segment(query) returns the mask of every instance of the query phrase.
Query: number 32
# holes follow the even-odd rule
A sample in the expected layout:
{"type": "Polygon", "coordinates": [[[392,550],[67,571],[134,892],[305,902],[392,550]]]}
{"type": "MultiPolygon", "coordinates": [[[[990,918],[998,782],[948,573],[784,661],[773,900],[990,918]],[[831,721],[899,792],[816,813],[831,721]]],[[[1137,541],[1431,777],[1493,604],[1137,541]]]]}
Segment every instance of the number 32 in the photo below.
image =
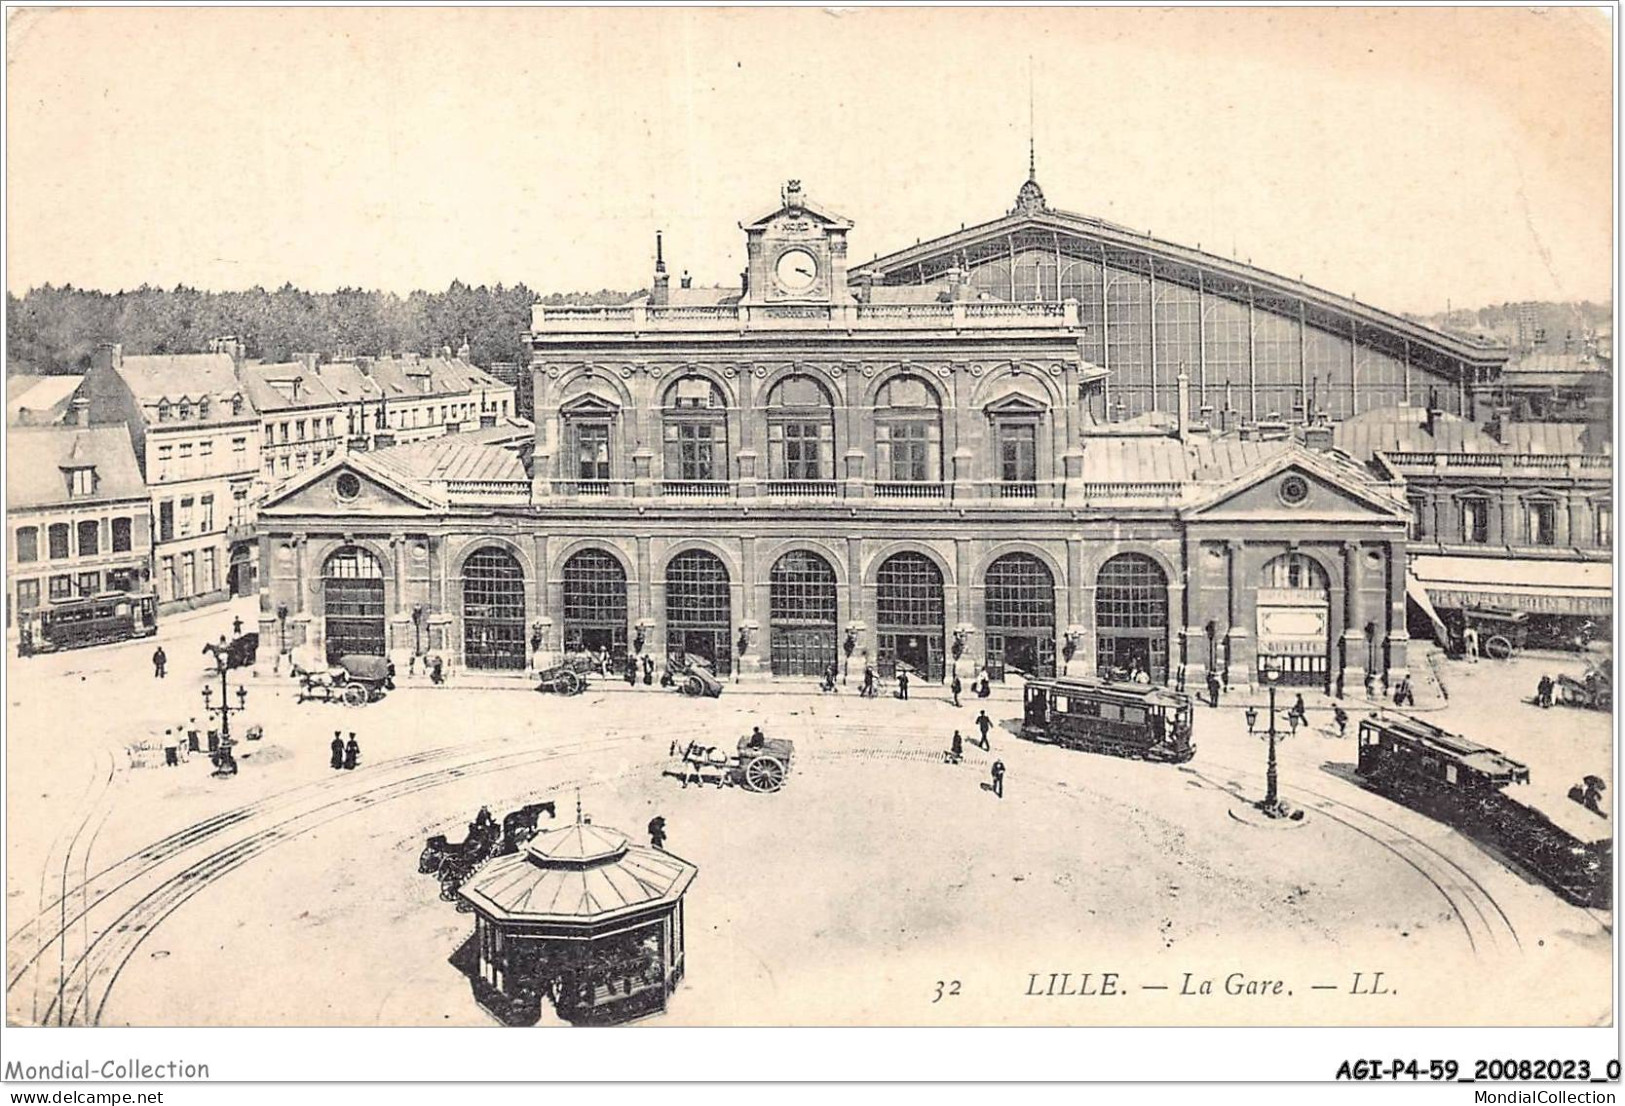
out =
{"type": "Polygon", "coordinates": [[[940,1001],[945,997],[959,996],[961,988],[961,982],[957,980],[937,981],[935,995],[932,1000],[933,1004],[940,1001]]]}

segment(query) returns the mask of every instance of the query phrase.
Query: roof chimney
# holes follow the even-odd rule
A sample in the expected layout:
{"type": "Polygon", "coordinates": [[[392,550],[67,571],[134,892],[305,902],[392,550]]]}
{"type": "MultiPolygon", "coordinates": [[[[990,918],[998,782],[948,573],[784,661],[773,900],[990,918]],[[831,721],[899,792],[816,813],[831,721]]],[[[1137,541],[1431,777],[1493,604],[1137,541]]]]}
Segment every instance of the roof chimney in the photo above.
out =
{"type": "Polygon", "coordinates": [[[118,370],[122,364],[122,347],[120,343],[102,342],[97,345],[93,358],[93,367],[100,369],[118,370]]]}
{"type": "Polygon", "coordinates": [[[314,352],[303,352],[295,355],[298,360],[303,363],[305,370],[315,375],[319,375],[320,371],[319,362],[319,355],[314,352]]]}
{"type": "Polygon", "coordinates": [[[465,362],[471,363],[471,347],[466,334],[457,352],[457,358],[465,362]]]}
{"type": "Polygon", "coordinates": [[[1333,448],[1334,440],[1333,426],[1327,421],[1318,419],[1313,422],[1305,425],[1303,432],[1305,447],[1318,452],[1328,452],[1333,448]]]}
{"type": "Polygon", "coordinates": [[[76,427],[89,427],[89,415],[90,401],[88,397],[82,394],[75,394],[70,402],[66,418],[66,425],[76,427]]]}
{"type": "Polygon", "coordinates": [[[680,287],[684,289],[688,289],[692,287],[692,279],[688,271],[684,270],[681,275],[680,280],[680,287]]]}
{"type": "Polygon", "coordinates": [[[661,231],[657,230],[656,235],[657,254],[653,282],[650,299],[650,306],[667,306],[669,302],[669,278],[663,258],[663,236],[661,231]]]}

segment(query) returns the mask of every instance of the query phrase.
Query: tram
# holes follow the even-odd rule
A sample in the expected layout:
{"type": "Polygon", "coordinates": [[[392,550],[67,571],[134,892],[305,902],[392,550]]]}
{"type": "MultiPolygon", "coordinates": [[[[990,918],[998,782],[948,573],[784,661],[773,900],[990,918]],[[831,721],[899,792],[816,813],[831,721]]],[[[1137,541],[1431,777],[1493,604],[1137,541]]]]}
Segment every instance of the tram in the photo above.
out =
{"type": "Polygon", "coordinates": [[[19,654],[25,656],[153,636],[157,629],[156,600],[154,595],[113,592],[54,603],[19,613],[19,654]]]}
{"type": "Polygon", "coordinates": [[[1530,793],[1508,793],[1509,786],[1530,784],[1529,768],[1499,752],[1412,717],[1374,714],[1361,721],[1357,771],[1373,788],[1498,850],[1567,899],[1579,905],[1612,909],[1612,821],[1596,807],[1561,799],[1541,802],[1530,793]]]}
{"type": "Polygon", "coordinates": [[[1084,677],[1027,680],[1021,736],[1034,741],[1105,754],[1173,763],[1189,761],[1196,751],[1192,740],[1192,700],[1189,695],[1162,687],[1084,677]]]}

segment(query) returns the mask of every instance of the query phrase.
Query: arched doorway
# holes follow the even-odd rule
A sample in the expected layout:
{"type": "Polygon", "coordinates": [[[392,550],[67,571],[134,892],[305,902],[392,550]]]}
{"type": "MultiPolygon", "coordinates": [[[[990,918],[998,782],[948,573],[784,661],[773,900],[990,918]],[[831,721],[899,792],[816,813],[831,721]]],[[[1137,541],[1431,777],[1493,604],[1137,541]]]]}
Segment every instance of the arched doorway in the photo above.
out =
{"type": "Polygon", "coordinates": [[[571,556],[563,567],[563,604],[564,644],[566,652],[583,652],[595,655],[605,649],[619,665],[627,654],[628,600],[627,576],[617,557],[601,549],[585,549],[571,556]]]}
{"type": "Polygon", "coordinates": [[[367,550],[354,546],[346,546],[332,553],[324,563],[323,578],[325,624],[324,633],[326,656],[329,664],[346,655],[385,656],[385,595],[384,572],[377,558],[367,550]]]}
{"type": "Polygon", "coordinates": [[[1169,611],[1167,577],[1155,560],[1142,554],[1125,553],[1109,559],[1098,574],[1095,601],[1097,637],[1097,670],[1105,677],[1126,679],[1138,668],[1148,672],[1153,683],[1166,684],[1168,675],[1168,625],[1169,611]]]}
{"type": "Polygon", "coordinates": [[[702,658],[721,676],[732,669],[731,610],[730,581],[726,567],[714,554],[703,550],[690,550],[677,555],[669,562],[666,572],[666,618],[668,655],[689,654],[702,658]]]}
{"type": "Polygon", "coordinates": [[[802,676],[821,675],[837,658],[837,583],[834,570],[822,556],[806,551],[792,551],[779,558],[770,572],[770,634],[771,671],[774,676],[802,676]]]}
{"type": "Polygon", "coordinates": [[[945,629],[943,577],[938,567],[929,557],[917,552],[901,552],[887,559],[879,568],[877,576],[877,666],[883,676],[894,676],[898,663],[904,663],[931,682],[940,681],[943,676],[943,640],[945,629]]]}
{"type": "Polygon", "coordinates": [[[465,560],[462,571],[464,662],[469,669],[522,670],[526,667],[526,606],[523,568],[511,553],[499,547],[481,547],[465,560]]]}
{"type": "Polygon", "coordinates": [[[1003,680],[1008,669],[1026,676],[1054,676],[1056,624],[1054,578],[1046,565],[1038,557],[1025,553],[1013,553],[999,557],[989,567],[985,576],[984,601],[987,640],[987,668],[990,678],[1003,680]]]}
{"type": "Polygon", "coordinates": [[[1281,672],[1280,684],[1326,688],[1330,675],[1330,614],[1328,582],[1324,569],[1313,558],[1294,550],[1271,559],[1262,567],[1256,604],[1257,656],[1259,674],[1273,666],[1281,672]]]}

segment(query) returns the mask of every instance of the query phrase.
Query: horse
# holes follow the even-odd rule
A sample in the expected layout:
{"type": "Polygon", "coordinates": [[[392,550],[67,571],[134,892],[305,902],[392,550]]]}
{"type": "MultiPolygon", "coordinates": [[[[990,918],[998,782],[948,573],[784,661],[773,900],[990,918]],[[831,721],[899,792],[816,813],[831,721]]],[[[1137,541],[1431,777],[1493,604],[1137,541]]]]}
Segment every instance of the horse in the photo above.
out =
{"type": "Polygon", "coordinates": [[[502,820],[502,846],[498,855],[508,855],[514,853],[525,843],[535,836],[540,815],[544,812],[551,818],[556,818],[555,802],[548,801],[528,805],[507,814],[502,820]]]}

